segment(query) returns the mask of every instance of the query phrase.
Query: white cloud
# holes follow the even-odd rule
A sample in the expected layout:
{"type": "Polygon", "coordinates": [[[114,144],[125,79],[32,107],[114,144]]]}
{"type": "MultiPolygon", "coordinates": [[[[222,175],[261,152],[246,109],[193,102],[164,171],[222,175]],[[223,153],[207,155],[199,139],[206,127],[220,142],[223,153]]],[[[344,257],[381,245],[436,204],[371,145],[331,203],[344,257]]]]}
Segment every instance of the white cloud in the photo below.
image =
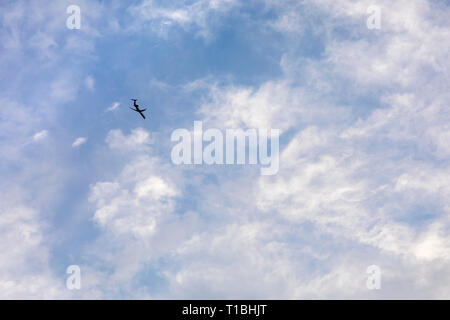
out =
{"type": "Polygon", "coordinates": [[[86,144],[87,138],[85,137],[81,137],[77,138],[72,144],[72,148],[73,147],[75,148],[80,146],[84,144],[85,142],[86,144]]]}
{"type": "Polygon", "coordinates": [[[309,123],[313,121],[326,122],[341,120],[345,120],[348,116],[348,111],[338,107],[331,110],[329,106],[323,104],[319,105],[306,91],[299,87],[293,87],[284,81],[270,81],[263,84],[257,89],[246,87],[231,87],[219,88],[216,86],[210,86],[210,94],[209,101],[203,104],[198,113],[203,116],[209,126],[223,128],[236,128],[240,127],[251,128],[270,128],[286,130],[302,123],[309,123]]]}
{"type": "MultiPolygon", "coordinates": [[[[148,238],[156,231],[158,221],[164,212],[168,213],[172,210],[173,205],[171,199],[178,194],[175,186],[156,175],[151,174],[146,176],[144,174],[143,180],[138,181],[133,190],[129,190],[117,183],[107,182],[98,183],[93,186],[91,200],[97,202],[99,205],[94,216],[94,220],[109,231],[119,236],[125,234],[131,234],[137,237],[148,238]]],[[[146,158],[140,158],[141,163],[152,164],[146,158]]],[[[129,170],[132,168],[128,168],[124,170],[129,170]]]]}
{"type": "Polygon", "coordinates": [[[120,129],[112,130],[107,135],[106,141],[111,149],[126,150],[137,150],[146,151],[148,146],[153,143],[150,133],[145,130],[141,128],[137,128],[132,130],[128,136],[124,135],[120,129]]]}
{"type": "Polygon", "coordinates": [[[113,111],[117,109],[120,105],[120,103],[118,102],[114,102],[111,106],[107,108],[107,111],[113,111]]]}
{"type": "Polygon", "coordinates": [[[21,199],[21,195],[10,190],[8,193],[3,193],[1,198],[0,215],[0,229],[2,240],[0,243],[0,297],[3,299],[56,299],[65,297],[64,278],[59,279],[51,270],[49,266],[49,257],[50,253],[48,248],[45,244],[45,236],[46,230],[45,223],[41,220],[38,212],[32,208],[22,203],[21,199]]]}
{"type": "Polygon", "coordinates": [[[47,130],[43,130],[39,132],[38,132],[33,136],[33,140],[37,142],[45,139],[48,135],[48,131],[47,130]]]}
{"type": "MultiPolygon", "coordinates": [[[[99,238],[89,251],[92,256],[108,268],[102,270],[90,268],[95,276],[84,286],[89,293],[98,290],[101,297],[115,296],[119,290],[125,290],[128,296],[151,297],[145,287],[136,288],[129,285],[136,274],[144,270],[144,266],[150,263],[156,263],[160,257],[173,250],[189,235],[196,224],[196,213],[179,216],[174,214],[177,199],[182,195],[183,182],[179,181],[176,174],[171,172],[169,166],[157,158],[139,153],[132,153],[129,158],[129,162],[121,171],[115,180],[98,182],[91,186],[91,191],[89,199],[96,207],[93,219],[102,232],[99,238]],[[99,279],[109,279],[105,282],[100,282],[99,279]],[[113,288],[109,292],[104,289],[109,287],[113,288]]],[[[119,148],[116,139],[127,144],[124,139],[132,140],[132,135],[125,137],[117,132],[109,134],[107,140],[111,149],[119,148]]],[[[141,134],[147,133],[142,129],[138,129],[141,134]]]]}

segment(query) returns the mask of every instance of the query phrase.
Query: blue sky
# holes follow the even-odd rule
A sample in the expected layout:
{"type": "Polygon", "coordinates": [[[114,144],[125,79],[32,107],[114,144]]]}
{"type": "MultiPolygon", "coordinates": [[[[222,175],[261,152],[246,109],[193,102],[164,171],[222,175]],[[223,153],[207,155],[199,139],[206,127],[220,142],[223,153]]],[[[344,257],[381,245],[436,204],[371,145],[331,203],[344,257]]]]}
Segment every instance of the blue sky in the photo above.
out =
{"type": "Polygon", "coordinates": [[[271,298],[275,299],[354,298],[450,298],[450,190],[449,63],[450,10],[446,1],[354,1],[350,0],[256,1],[220,0],[162,1],[71,1],[4,1],[0,6],[0,240],[0,297],[73,299],[132,298],[271,298]],[[172,131],[178,128],[192,129],[194,120],[203,121],[204,128],[280,128],[280,170],[275,176],[261,176],[257,166],[175,166],[170,159],[172,131]],[[83,285],[79,291],[66,289],[67,266],[80,265],[83,285]],[[81,8],[81,30],[68,30],[66,8],[73,3],[81,8]],[[381,267],[382,289],[368,290],[366,269],[371,265],[381,267]],[[367,29],[368,6],[380,6],[381,29],[367,29]],[[134,96],[148,110],[146,122],[128,109],[134,96]]]}

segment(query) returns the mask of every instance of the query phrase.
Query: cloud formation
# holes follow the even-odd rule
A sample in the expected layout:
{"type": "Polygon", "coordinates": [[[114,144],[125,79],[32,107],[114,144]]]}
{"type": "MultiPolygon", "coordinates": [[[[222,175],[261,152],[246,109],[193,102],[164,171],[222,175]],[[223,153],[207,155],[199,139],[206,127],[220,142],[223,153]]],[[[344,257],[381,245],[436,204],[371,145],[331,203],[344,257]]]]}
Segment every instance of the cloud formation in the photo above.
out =
{"type": "Polygon", "coordinates": [[[77,138],[72,144],[72,148],[73,147],[75,148],[80,146],[86,143],[87,139],[86,137],[81,137],[77,138]]]}
{"type": "Polygon", "coordinates": [[[448,110],[450,7],[440,1],[379,1],[382,22],[380,31],[366,29],[367,10],[372,1],[265,1],[257,4],[240,1],[142,1],[128,7],[116,2],[97,4],[80,1],[84,21],[79,31],[65,29],[66,2],[42,7],[19,1],[7,4],[0,14],[2,21],[0,65],[17,75],[12,79],[1,79],[0,102],[0,167],[2,199],[0,207],[0,235],[4,249],[0,251],[0,296],[7,298],[271,298],[275,299],[348,298],[388,299],[399,298],[448,298],[450,285],[449,155],[450,117],[448,110]],[[170,132],[195,120],[204,121],[205,128],[281,128],[279,174],[265,178],[248,166],[174,166],[170,160],[170,132]],[[144,123],[118,106],[136,94],[150,107],[151,117],[144,123]],[[67,265],[78,264],[82,271],[82,291],[70,291],[64,287],[67,265]],[[368,290],[366,267],[378,264],[382,273],[382,290],[368,290]],[[89,136],[89,146],[82,154],[71,149],[85,144],[89,136]]]}

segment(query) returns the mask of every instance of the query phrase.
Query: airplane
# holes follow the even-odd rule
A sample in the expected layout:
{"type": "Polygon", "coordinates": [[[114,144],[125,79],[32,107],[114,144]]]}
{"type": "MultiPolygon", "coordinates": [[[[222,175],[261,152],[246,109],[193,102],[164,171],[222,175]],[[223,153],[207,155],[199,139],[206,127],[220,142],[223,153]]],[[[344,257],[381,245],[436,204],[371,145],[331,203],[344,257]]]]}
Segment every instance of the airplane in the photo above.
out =
{"type": "Polygon", "coordinates": [[[146,111],[146,109],[139,109],[139,105],[137,104],[136,103],[137,99],[129,99],[133,101],[133,106],[134,104],[135,109],[131,108],[130,109],[139,113],[143,118],[144,119],[146,119],[145,114],[144,116],[143,111],[146,111]]]}

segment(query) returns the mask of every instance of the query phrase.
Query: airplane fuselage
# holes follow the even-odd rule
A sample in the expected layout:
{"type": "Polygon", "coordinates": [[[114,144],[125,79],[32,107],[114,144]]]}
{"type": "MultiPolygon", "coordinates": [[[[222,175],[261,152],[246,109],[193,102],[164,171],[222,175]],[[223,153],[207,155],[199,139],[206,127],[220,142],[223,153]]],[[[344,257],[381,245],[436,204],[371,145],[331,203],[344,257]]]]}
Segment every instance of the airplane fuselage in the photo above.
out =
{"type": "Polygon", "coordinates": [[[133,101],[134,110],[133,108],[130,108],[130,109],[139,113],[143,118],[144,119],[146,119],[144,113],[143,115],[143,111],[146,111],[146,109],[139,109],[139,105],[135,102],[138,100],[134,99],[130,99],[133,101]]]}

